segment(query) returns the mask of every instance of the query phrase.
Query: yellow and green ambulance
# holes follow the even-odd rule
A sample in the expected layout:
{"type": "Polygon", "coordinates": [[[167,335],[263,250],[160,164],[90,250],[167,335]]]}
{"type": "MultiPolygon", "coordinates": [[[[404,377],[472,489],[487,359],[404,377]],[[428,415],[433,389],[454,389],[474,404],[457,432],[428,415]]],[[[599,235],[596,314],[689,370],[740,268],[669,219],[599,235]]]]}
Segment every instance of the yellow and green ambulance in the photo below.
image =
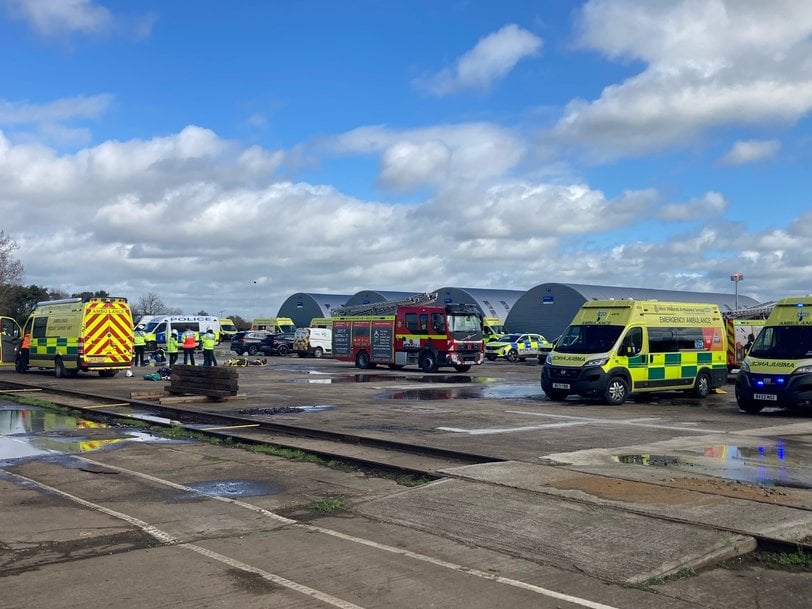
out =
{"type": "Polygon", "coordinates": [[[608,404],[620,404],[632,393],[682,390],[689,391],[702,398],[727,382],[726,337],[724,322],[718,305],[696,303],[620,300],[598,300],[585,303],[558,340],[548,356],[541,375],[541,387],[550,399],[561,400],[572,394],[600,398],[608,404]]]}
{"type": "Polygon", "coordinates": [[[741,365],[736,381],[735,394],[740,409],[749,413],[758,413],[765,407],[770,406],[797,410],[806,409],[812,406],[812,296],[787,298],[777,301],[763,328],[756,337],[741,365]]]}
{"type": "Polygon", "coordinates": [[[133,356],[133,337],[134,333],[130,306],[125,298],[76,298],[38,302],[25,325],[25,331],[31,333],[28,368],[52,369],[58,378],[76,374],[80,371],[96,371],[101,376],[112,377],[119,371],[131,368],[133,356]]]}

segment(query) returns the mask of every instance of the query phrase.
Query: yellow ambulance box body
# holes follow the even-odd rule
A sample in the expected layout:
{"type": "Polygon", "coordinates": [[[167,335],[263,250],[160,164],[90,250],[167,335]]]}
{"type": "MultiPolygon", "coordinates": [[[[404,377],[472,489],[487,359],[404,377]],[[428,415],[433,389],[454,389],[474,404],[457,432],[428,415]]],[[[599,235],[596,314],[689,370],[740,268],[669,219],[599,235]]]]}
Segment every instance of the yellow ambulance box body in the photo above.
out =
{"type": "Polygon", "coordinates": [[[750,413],[756,413],[768,406],[799,410],[812,408],[812,296],[787,298],[777,301],[763,328],[756,337],[741,365],[736,381],[735,390],[737,402],[741,410],[750,413]]]}
{"type": "Polygon", "coordinates": [[[561,400],[572,394],[588,397],[598,397],[610,404],[621,404],[630,393],[680,390],[691,391],[698,397],[704,397],[727,382],[726,333],[723,318],[717,305],[695,303],[619,300],[605,300],[586,302],[561,336],[548,356],[541,375],[542,390],[553,400],[561,400]]]}
{"type": "Polygon", "coordinates": [[[118,371],[131,368],[133,349],[133,324],[130,306],[125,298],[74,298],[70,299],[38,302],[26,323],[26,332],[30,327],[31,336],[29,356],[29,368],[53,369],[57,377],[74,375],[81,371],[97,371],[100,376],[114,376],[118,371]]]}

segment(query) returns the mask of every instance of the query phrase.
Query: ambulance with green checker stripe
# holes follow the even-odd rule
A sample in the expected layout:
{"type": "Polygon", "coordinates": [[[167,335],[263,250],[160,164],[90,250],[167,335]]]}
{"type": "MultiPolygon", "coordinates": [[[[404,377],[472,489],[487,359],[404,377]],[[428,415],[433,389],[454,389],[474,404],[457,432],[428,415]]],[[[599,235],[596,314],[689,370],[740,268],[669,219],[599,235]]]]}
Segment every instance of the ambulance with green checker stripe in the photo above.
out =
{"type": "Polygon", "coordinates": [[[620,404],[632,393],[667,391],[689,391],[701,399],[727,382],[726,333],[723,319],[717,304],[621,300],[598,300],[585,303],[558,340],[548,356],[541,375],[541,387],[550,399],[562,400],[571,395],[600,398],[608,404],[620,404]]]}
{"type": "Polygon", "coordinates": [[[762,330],[756,337],[741,365],[735,387],[735,395],[740,409],[748,413],[758,413],[765,407],[776,407],[794,410],[808,410],[812,405],[812,297],[784,298],[776,302],[762,330]]]}

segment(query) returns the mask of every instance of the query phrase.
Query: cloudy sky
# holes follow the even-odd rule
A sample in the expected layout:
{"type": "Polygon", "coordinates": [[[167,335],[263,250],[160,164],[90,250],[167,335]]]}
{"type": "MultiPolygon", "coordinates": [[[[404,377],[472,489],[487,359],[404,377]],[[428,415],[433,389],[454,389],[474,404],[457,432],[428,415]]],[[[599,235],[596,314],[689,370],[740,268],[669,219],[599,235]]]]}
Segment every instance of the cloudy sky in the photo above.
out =
{"type": "Polygon", "coordinates": [[[20,245],[16,253],[26,269],[23,282],[71,292],[100,289],[135,300],[152,291],[170,307],[216,314],[271,315],[294,292],[350,294],[363,290],[427,291],[443,286],[526,290],[547,281],[733,293],[732,272],[744,274],[738,293],[762,300],[812,292],[812,2],[793,0],[590,0],[583,2],[435,0],[267,0],[171,2],[156,0],[0,0],[0,228],[20,245]]]}

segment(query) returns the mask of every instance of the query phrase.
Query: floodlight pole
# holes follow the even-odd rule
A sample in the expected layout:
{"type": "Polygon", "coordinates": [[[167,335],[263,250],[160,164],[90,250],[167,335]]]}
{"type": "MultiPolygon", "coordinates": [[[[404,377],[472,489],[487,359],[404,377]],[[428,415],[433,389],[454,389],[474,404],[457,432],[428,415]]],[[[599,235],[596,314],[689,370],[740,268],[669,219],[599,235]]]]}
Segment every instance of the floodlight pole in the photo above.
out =
{"type": "Polygon", "coordinates": [[[730,278],[733,283],[734,281],[735,293],[735,307],[737,311],[739,307],[738,300],[738,283],[744,279],[743,274],[739,273],[733,273],[730,278]]]}

